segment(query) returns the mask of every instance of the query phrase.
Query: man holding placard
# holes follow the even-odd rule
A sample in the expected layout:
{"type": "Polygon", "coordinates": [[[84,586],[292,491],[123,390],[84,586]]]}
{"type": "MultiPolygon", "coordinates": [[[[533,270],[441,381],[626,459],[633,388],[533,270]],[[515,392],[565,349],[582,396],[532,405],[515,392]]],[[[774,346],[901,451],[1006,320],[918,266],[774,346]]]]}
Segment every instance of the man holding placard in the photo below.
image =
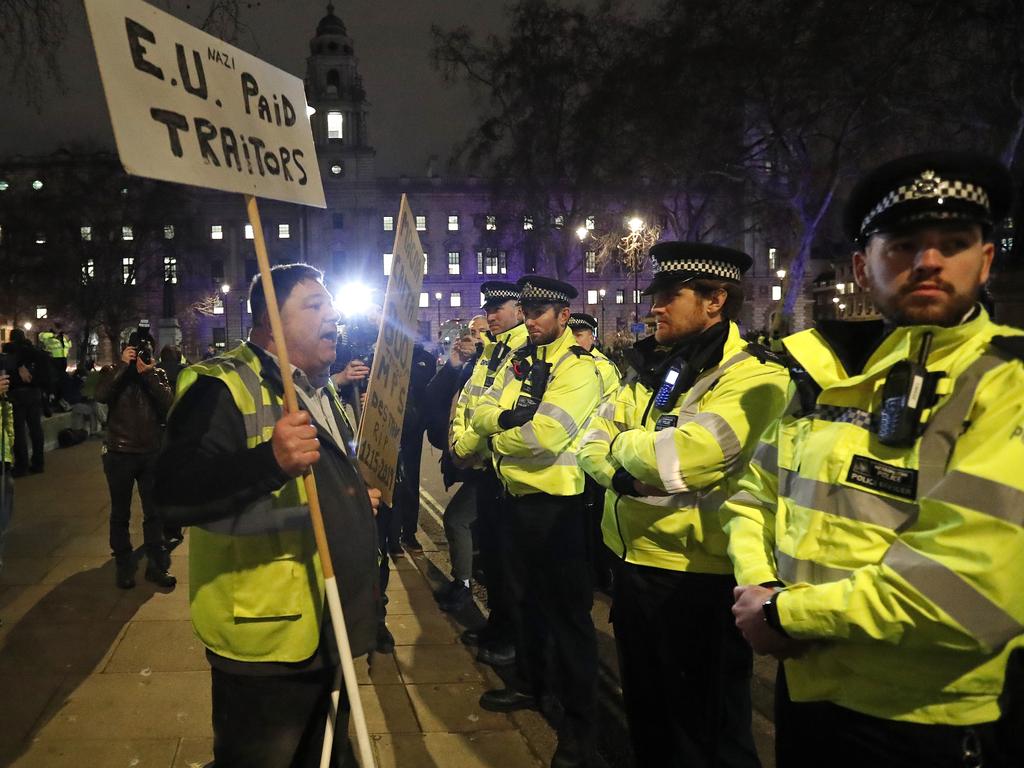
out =
{"type": "MultiPolygon", "coordinates": [[[[211,667],[215,759],[217,767],[318,765],[331,691],[339,661],[330,620],[324,604],[324,579],[313,535],[302,474],[313,465],[353,655],[363,655],[374,647],[377,617],[377,552],[373,510],[381,494],[366,487],[348,447],[354,434],[328,375],[335,353],[337,312],[317,270],[302,263],[276,267],[271,272],[301,410],[283,415],[283,386],[277,357],[279,341],[271,333],[263,287],[257,278],[249,293],[254,325],[248,342],[227,353],[184,370],[179,378],[178,397],[168,423],[168,444],[160,458],[156,492],[169,520],[190,527],[190,601],[193,625],[206,648],[211,667]]],[[[338,733],[346,734],[344,720],[339,720],[338,733]]]]}

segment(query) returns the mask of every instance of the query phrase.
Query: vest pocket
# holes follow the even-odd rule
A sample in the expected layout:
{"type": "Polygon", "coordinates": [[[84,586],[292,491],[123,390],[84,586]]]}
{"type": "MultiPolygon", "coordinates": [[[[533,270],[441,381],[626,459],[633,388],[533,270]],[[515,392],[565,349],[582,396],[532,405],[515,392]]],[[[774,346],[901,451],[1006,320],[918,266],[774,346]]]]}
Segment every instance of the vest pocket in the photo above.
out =
{"type": "Polygon", "coordinates": [[[233,616],[240,620],[296,619],[302,615],[300,596],[309,591],[305,569],[300,562],[288,558],[260,563],[241,572],[235,571],[233,595],[233,616]]]}

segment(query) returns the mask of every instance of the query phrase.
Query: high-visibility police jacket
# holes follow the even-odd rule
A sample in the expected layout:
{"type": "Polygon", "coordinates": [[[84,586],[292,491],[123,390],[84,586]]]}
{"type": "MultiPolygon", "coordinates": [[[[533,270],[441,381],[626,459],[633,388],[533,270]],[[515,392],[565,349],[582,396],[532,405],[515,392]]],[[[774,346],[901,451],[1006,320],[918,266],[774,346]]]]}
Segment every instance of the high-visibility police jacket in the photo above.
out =
{"type": "Polygon", "coordinates": [[[996,720],[1007,657],[1024,632],[1024,364],[991,341],[994,336],[1021,335],[1019,330],[995,325],[980,306],[974,319],[956,327],[916,326],[896,328],[871,355],[860,374],[850,375],[819,330],[804,331],[784,340],[797,378],[804,369],[822,391],[802,404],[797,390],[777,428],[760,444],[739,492],[722,508],[739,583],[762,583],[777,579],[788,586],[775,600],[781,626],[791,637],[813,641],[803,656],[784,662],[790,694],[797,701],[825,700],[875,717],[924,723],[966,725],[996,720]],[[896,362],[917,357],[925,333],[934,335],[926,368],[945,375],[936,385],[937,400],[925,415],[924,433],[909,447],[883,446],[877,435],[883,381],[896,362]]]}
{"type": "Polygon", "coordinates": [[[602,404],[588,425],[579,450],[579,463],[606,490],[602,529],[604,544],[629,563],[672,570],[719,574],[732,573],[718,507],[732,494],[759,437],[782,412],[789,375],[781,365],[760,361],[749,353],[736,325],[731,322],[720,362],[702,373],[687,392],[682,393],[671,410],[663,411],[652,404],[656,393],[637,380],[623,385],[614,401],[602,404]],[[612,487],[612,476],[620,466],[636,478],[667,493],[662,496],[634,497],[617,493],[612,487]]]}
{"type": "Polygon", "coordinates": [[[0,420],[2,420],[2,434],[0,438],[3,441],[2,452],[0,452],[0,461],[8,463],[13,463],[13,453],[14,431],[13,409],[12,405],[8,399],[0,399],[0,420]]]}
{"type": "Polygon", "coordinates": [[[602,382],[602,391],[601,402],[614,401],[620,387],[621,375],[618,369],[610,359],[595,347],[590,350],[602,382]]]}
{"type": "Polygon", "coordinates": [[[43,349],[50,354],[52,358],[58,359],[63,358],[67,358],[71,347],[71,341],[66,337],[62,340],[59,336],[51,332],[46,331],[39,334],[39,342],[43,349]]]}
{"type": "MultiPolygon", "coordinates": [[[[324,579],[310,521],[308,503],[301,476],[228,518],[191,527],[189,564],[192,625],[205,646],[221,656],[247,662],[294,662],[308,659],[318,648],[324,601],[324,579]]],[[[283,413],[283,400],[263,379],[260,358],[247,343],[183,370],[178,379],[178,398],[201,376],[215,377],[226,385],[244,421],[248,449],[271,439],[275,423],[283,413]]],[[[330,382],[327,389],[336,402],[338,412],[345,414],[330,382]]]]}
{"type": "Polygon", "coordinates": [[[511,354],[527,342],[527,333],[525,325],[521,323],[497,336],[487,333],[484,348],[473,369],[470,378],[464,386],[456,402],[452,417],[449,439],[453,454],[463,459],[475,454],[484,460],[489,460],[490,454],[486,440],[474,431],[471,426],[472,416],[481,397],[493,384],[497,375],[511,354]]]}
{"type": "Polygon", "coordinates": [[[495,469],[509,493],[520,496],[541,492],[557,496],[572,496],[584,492],[584,476],[577,463],[573,445],[582,427],[600,402],[601,381],[592,357],[576,345],[572,332],[568,328],[550,344],[537,346],[526,360],[548,362],[551,366],[547,385],[535,414],[526,424],[503,431],[498,422],[501,412],[514,408],[522,389],[522,382],[516,378],[510,357],[490,388],[484,393],[473,415],[472,427],[481,437],[490,438],[495,469]]]}

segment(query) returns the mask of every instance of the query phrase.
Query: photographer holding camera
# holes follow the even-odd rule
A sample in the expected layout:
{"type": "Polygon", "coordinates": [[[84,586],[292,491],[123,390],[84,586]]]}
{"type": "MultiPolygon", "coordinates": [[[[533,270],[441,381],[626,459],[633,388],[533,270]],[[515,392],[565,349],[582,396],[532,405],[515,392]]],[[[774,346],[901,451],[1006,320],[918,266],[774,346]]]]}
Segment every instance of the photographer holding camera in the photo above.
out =
{"type": "Polygon", "coordinates": [[[177,580],[168,573],[169,557],[164,544],[161,518],[152,498],[157,453],[160,447],[163,425],[174,396],[165,373],[154,361],[152,338],[146,328],[141,327],[131,334],[118,364],[103,368],[96,390],[96,400],[108,405],[107,435],[103,447],[103,464],[111,496],[110,545],[116,564],[116,585],[124,590],[134,587],[136,566],[129,531],[133,485],[137,483],[142,502],[144,543],[148,560],[145,578],[164,588],[173,588],[177,580]]]}

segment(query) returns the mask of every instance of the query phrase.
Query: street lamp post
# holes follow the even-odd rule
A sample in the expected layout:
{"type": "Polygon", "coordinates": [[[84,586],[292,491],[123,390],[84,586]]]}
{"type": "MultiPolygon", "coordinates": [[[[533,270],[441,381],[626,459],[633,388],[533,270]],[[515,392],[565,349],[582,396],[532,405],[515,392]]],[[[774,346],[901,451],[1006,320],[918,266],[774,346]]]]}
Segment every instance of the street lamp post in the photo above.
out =
{"type": "Polygon", "coordinates": [[[585,278],[587,266],[587,256],[584,243],[587,238],[589,233],[586,227],[582,225],[576,229],[577,238],[579,239],[581,248],[581,294],[584,311],[586,311],[587,301],[587,296],[585,286],[585,278]]]}
{"type": "Polygon", "coordinates": [[[441,332],[441,326],[442,322],[441,317],[441,305],[442,293],[438,290],[434,295],[437,305],[438,331],[438,340],[440,340],[441,332]]]}
{"type": "Polygon", "coordinates": [[[599,331],[599,336],[603,342],[605,329],[605,303],[606,289],[602,287],[598,290],[601,313],[601,319],[599,331]]]}
{"type": "MultiPolygon", "coordinates": [[[[631,256],[631,263],[633,268],[634,278],[634,292],[633,296],[634,310],[634,322],[633,327],[635,342],[640,338],[636,328],[639,323],[639,290],[638,285],[639,281],[640,255],[636,250],[631,256]]],[[[644,221],[638,217],[634,217],[628,220],[628,227],[631,233],[635,237],[644,229],[644,221]]],[[[637,247],[641,247],[638,242],[637,247]]]]}
{"type": "Polygon", "coordinates": [[[228,333],[229,316],[226,308],[228,304],[226,300],[231,288],[230,284],[225,282],[221,286],[222,299],[221,302],[224,313],[224,346],[225,352],[228,348],[228,344],[229,332],[228,333]]]}

